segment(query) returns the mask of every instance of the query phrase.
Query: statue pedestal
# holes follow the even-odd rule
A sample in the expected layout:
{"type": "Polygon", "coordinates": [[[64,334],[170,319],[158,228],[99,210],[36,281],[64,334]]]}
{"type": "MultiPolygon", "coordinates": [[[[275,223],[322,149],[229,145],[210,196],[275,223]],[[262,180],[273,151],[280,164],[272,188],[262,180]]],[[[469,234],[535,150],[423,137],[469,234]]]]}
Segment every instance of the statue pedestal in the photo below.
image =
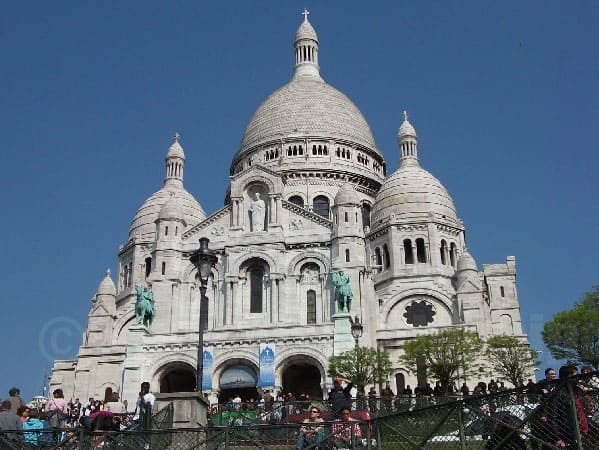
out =
{"type": "Polygon", "coordinates": [[[342,353],[353,349],[355,344],[351,331],[350,313],[346,312],[339,312],[332,316],[334,323],[334,335],[333,354],[336,356],[342,353]]]}
{"type": "Polygon", "coordinates": [[[206,426],[207,422],[209,403],[205,398],[201,398],[199,393],[195,392],[179,392],[175,393],[155,393],[156,401],[153,409],[157,411],[167,406],[172,403],[174,408],[173,413],[173,428],[196,428],[200,426],[206,426]]]}

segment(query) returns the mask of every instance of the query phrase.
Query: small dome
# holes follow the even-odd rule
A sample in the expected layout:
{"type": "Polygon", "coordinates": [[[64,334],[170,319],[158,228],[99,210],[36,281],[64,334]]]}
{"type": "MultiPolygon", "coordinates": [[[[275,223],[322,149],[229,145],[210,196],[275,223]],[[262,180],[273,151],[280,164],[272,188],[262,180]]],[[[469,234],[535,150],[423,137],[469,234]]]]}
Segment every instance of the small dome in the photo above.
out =
{"type": "Polygon", "coordinates": [[[460,257],[457,263],[457,272],[468,271],[474,271],[478,272],[476,264],[473,257],[469,253],[466,249],[460,257]]]}
{"type": "Polygon", "coordinates": [[[304,20],[299,27],[296,33],[295,41],[303,39],[310,39],[318,42],[317,34],[314,29],[310,23],[307,19],[306,15],[304,20]]]}
{"type": "Polygon", "coordinates": [[[417,137],[417,135],[415,129],[409,121],[408,116],[406,111],[404,111],[403,114],[403,121],[399,129],[398,134],[398,138],[410,136],[413,137],[417,137]]]}
{"type": "Polygon", "coordinates": [[[163,206],[169,199],[173,197],[183,212],[183,218],[188,226],[193,226],[205,219],[206,215],[201,206],[191,194],[182,187],[178,185],[172,185],[166,184],[164,187],[149,197],[141,206],[133,219],[129,232],[129,240],[138,235],[143,239],[150,240],[154,239],[155,233],[155,222],[159,215],[163,206]]]}
{"type": "Polygon", "coordinates": [[[346,183],[339,189],[335,197],[334,202],[335,205],[354,204],[359,204],[359,198],[356,191],[350,183],[346,183]]]}
{"type": "Polygon", "coordinates": [[[184,214],[181,205],[180,201],[174,196],[176,195],[172,195],[164,204],[161,208],[158,218],[159,219],[167,220],[172,219],[179,219],[184,221],[184,214]]]}
{"type": "Polygon", "coordinates": [[[101,282],[98,287],[96,295],[107,295],[116,296],[116,288],[110,276],[110,270],[107,270],[105,278],[101,282]]]}
{"type": "Polygon", "coordinates": [[[405,220],[421,219],[430,220],[431,216],[440,219],[448,219],[458,224],[457,214],[452,199],[439,180],[418,165],[414,164],[400,167],[383,185],[376,196],[372,211],[372,225],[374,229],[378,224],[388,221],[395,222],[405,220]]]}
{"type": "Polygon", "coordinates": [[[167,160],[169,158],[175,157],[183,159],[185,159],[185,155],[182,147],[179,142],[178,135],[177,133],[175,140],[169,148],[166,156],[167,160]]]}

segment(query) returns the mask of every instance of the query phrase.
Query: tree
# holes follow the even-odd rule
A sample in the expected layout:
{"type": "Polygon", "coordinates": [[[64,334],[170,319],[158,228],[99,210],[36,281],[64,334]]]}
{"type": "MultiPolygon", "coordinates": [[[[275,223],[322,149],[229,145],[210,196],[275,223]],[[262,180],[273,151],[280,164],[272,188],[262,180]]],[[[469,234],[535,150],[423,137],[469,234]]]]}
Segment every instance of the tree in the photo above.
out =
{"type": "Polygon", "coordinates": [[[389,355],[386,351],[379,351],[373,348],[363,347],[358,347],[336,356],[329,357],[329,367],[328,374],[332,377],[343,377],[351,380],[358,390],[363,392],[366,385],[377,383],[381,383],[392,373],[392,366],[389,355]]]}
{"type": "Polygon", "coordinates": [[[404,352],[399,361],[411,372],[416,372],[418,367],[418,360],[424,359],[426,371],[437,379],[445,390],[453,382],[457,380],[461,370],[463,374],[479,367],[478,357],[482,347],[482,343],[477,333],[460,328],[451,328],[428,335],[421,335],[406,342],[403,347],[404,352]]]}
{"type": "Polygon", "coordinates": [[[490,337],[486,341],[486,354],[491,365],[495,372],[506,379],[515,386],[522,385],[526,376],[530,375],[534,368],[538,352],[530,347],[514,336],[500,335],[490,337]]]}
{"type": "Polygon", "coordinates": [[[599,324],[599,286],[595,286],[592,291],[587,292],[583,297],[572,309],[556,314],[552,320],[545,323],[542,333],[542,339],[555,359],[565,360],[569,363],[577,365],[582,364],[591,364],[596,371],[599,367],[599,340],[598,336],[599,324]]]}

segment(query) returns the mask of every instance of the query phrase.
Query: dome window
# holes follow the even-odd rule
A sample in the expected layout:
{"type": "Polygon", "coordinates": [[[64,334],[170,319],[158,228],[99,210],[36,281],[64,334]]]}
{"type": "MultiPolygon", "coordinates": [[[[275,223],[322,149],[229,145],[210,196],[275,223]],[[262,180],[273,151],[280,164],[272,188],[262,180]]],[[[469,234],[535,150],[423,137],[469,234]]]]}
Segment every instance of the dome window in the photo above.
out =
{"type": "Polygon", "coordinates": [[[456,244],[451,242],[449,255],[450,259],[450,263],[452,267],[455,267],[456,265],[457,257],[457,253],[456,244]]]}
{"type": "Polygon", "coordinates": [[[500,293],[501,297],[505,297],[505,290],[503,286],[500,286],[500,293]]]}
{"type": "Polygon", "coordinates": [[[362,206],[362,217],[363,227],[370,227],[371,221],[370,222],[371,211],[371,206],[365,203],[362,206]]]}
{"type": "Polygon", "coordinates": [[[297,195],[296,195],[289,197],[288,201],[291,203],[292,203],[303,208],[304,206],[304,202],[302,197],[297,195]]]}
{"type": "Polygon", "coordinates": [[[447,264],[447,251],[448,253],[447,245],[446,241],[444,239],[442,240],[441,241],[440,254],[442,266],[447,264]]]}
{"type": "Polygon", "coordinates": [[[390,254],[388,248],[387,244],[384,244],[383,248],[384,264],[385,269],[389,269],[391,264],[390,254]]]}
{"type": "Polygon", "coordinates": [[[426,249],[424,239],[420,238],[419,237],[416,241],[417,259],[419,263],[426,263],[427,259],[426,258],[426,249]]]}
{"type": "Polygon", "coordinates": [[[320,196],[314,197],[313,204],[313,212],[323,217],[328,218],[329,216],[330,206],[329,199],[325,196],[320,196]]]}
{"type": "Polygon", "coordinates": [[[405,239],[403,242],[405,264],[414,264],[414,256],[412,247],[412,243],[410,239],[405,239]]]}
{"type": "Polygon", "coordinates": [[[167,236],[168,236],[168,226],[165,226],[165,231],[164,235],[167,236]]]}
{"type": "Polygon", "coordinates": [[[161,274],[164,275],[165,275],[166,271],[166,263],[164,262],[162,262],[161,269],[161,274]]]}
{"type": "Polygon", "coordinates": [[[383,265],[382,260],[381,252],[379,247],[376,247],[375,250],[375,261],[376,265],[381,266],[383,265]]]}
{"type": "Polygon", "coordinates": [[[344,222],[347,223],[349,222],[349,216],[348,212],[345,212],[344,215],[344,222]]]}

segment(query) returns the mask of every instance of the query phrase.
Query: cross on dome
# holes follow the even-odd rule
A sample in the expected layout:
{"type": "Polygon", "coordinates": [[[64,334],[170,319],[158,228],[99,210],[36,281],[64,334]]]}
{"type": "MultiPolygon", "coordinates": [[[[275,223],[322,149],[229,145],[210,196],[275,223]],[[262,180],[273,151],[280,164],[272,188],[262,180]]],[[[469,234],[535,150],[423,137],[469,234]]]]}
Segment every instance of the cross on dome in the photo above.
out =
{"type": "Polygon", "coordinates": [[[111,272],[109,267],[106,271],[106,277],[110,277],[111,272]]]}
{"type": "Polygon", "coordinates": [[[308,15],[311,13],[305,8],[303,12],[302,11],[302,15],[304,15],[304,21],[308,22],[308,15]]]}
{"type": "Polygon", "coordinates": [[[408,120],[408,114],[406,110],[404,110],[403,113],[403,120],[404,122],[408,120]]]}
{"type": "Polygon", "coordinates": [[[180,139],[180,135],[177,131],[174,136],[174,142],[178,143],[180,139]]]}

